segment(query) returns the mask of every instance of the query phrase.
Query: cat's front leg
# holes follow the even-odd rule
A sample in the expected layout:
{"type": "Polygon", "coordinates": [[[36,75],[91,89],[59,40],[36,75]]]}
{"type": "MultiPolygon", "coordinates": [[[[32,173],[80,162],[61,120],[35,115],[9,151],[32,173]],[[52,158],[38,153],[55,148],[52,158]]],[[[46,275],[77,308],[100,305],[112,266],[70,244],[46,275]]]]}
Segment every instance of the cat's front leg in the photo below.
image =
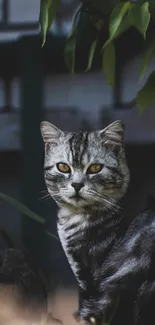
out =
{"type": "Polygon", "coordinates": [[[79,309],[75,316],[81,322],[85,322],[93,324],[100,325],[105,323],[109,323],[110,324],[116,312],[118,305],[119,301],[119,297],[116,293],[115,289],[109,286],[101,296],[98,295],[98,297],[94,296],[90,296],[86,299],[83,294],[80,296],[79,309]]]}

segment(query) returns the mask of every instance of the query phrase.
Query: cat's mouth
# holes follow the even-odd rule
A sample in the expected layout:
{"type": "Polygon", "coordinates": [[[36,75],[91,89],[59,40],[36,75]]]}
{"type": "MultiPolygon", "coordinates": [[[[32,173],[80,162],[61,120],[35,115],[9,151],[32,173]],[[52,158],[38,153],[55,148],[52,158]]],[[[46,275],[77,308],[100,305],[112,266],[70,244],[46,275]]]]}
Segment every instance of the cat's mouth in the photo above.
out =
{"type": "Polygon", "coordinates": [[[73,195],[69,198],[76,200],[77,202],[81,200],[86,200],[78,193],[77,193],[73,195]]]}

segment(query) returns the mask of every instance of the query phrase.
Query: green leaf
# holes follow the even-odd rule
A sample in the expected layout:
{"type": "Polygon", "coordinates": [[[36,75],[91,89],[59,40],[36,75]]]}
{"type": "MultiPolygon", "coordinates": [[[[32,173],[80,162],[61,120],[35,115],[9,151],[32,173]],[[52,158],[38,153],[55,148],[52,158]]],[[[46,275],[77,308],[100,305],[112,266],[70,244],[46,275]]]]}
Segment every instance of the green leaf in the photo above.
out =
{"type": "Polygon", "coordinates": [[[104,24],[104,20],[100,20],[102,19],[98,20],[94,23],[95,28],[99,31],[103,28],[104,24]]]}
{"type": "MultiPolygon", "coordinates": [[[[115,37],[114,37],[115,39],[126,31],[131,27],[131,23],[129,19],[128,15],[125,15],[122,20],[122,21],[117,30],[115,33],[115,37]]],[[[111,42],[110,37],[104,44],[101,51],[101,53],[110,42],[111,42]]]]}
{"type": "Polygon", "coordinates": [[[48,6],[47,4],[48,0],[44,1],[46,0],[41,0],[40,9],[39,24],[40,22],[42,37],[42,47],[43,47],[46,41],[46,34],[48,27],[48,6]]]}
{"type": "Polygon", "coordinates": [[[46,36],[47,32],[51,26],[54,20],[58,6],[59,6],[60,0],[41,0],[40,7],[39,24],[40,22],[42,37],[42,47],[43,47],[46,41],[46,36]]]}
{"type": "Polygon", "coordinates": [[[125,15],[122,20],[122,21],[117,30],[115,34],[115,38],[116,38],[125,32],[131,27],[131,23],[129,18],[128,15],[125,15]]]}
{"type": "Polygon", "coordinates": [[[41,217],[35,213],[33,212],[24,205],[20,203],[16,200],[7,195],[4,195],[6,194],[0,192],[0,199],[1,199],[14,206],[15,207],[23,214],[34,220],[43,224],[45,223],[45,220],[41,217]]]}
{"type": "Polygon", "coordinates": [[[102,19],[96,19],[94,16],[90,15],[89,14],[89,18],[92,25],[99,31],[101,31],[102,27],[103,29],[104,24],[104,20],[102,19]]]}
{"type": "Polygon", "coordinates": [[[143,78],[149,65],[155,51],[155,40],[151,45],[146,51],[144,54],[144,55],[141,66],[140,75],[139,81],[141,81],[143,78]]]}
{"type": "Polygon", "coordinates": [[[151,73],[151,74],[147,80],[144,86],[137,94],[136,98],[136,102],[138,106],[138,110],[140,114],[148,107],[154,104],[155,102],[155,71],[151,73]]]}
{"type": "Polygon", "coordinates": [[[136,27],[139,32],[143,35],[144,39],[146,38],[146,34],[150,21],[151,16],[149,10],[149,4],[150,3],[146,2],[141,5],[142,4],[133,4],[129,12],[129,17],[131,22],[134,27],[136,27]]]}
{"type": "Polygon", "coordinates": [[[60,0],[48,0],[49,4],[48,11],[48,31],[52,25],[56,15],[57,10],[60,4],[60,0]]]}
{"type": "Polygon", "coordinates": [[[77,23],[79,16],[81,12],[81,5],[80,7],[76,13],[74,19],[73,20],[72,27],[69,34],[68,33],[68,38],[69,38],[74,35],[76,34],[77,23]]]}
{"type": "Polygon", "coordinates": [[[102,62],[102,66],[104,70],[107,81],[110,86],[113,87],[115,86],[115,49],[113,44],[111,43],[109,43],[105,48],[103,54],[102,62]]]}
{"type": "Polygon", "coordinates": [[[94,55],[96,48],[97,44],[97,40],[95,40],[92,44],[90,48],[89,55],[88,65],[85,71],[86,72],[90,70],[92,65],[92,60],[93,62],[94,55]]]}
{"type": "Polygon", "coordinates": [[[70,38],[68,38],[66,44],[64,54],[65,62],[67,66],[71,72],[73,74],[74,74],[75,58],[76,42],[76,37],[74,36],[70,36],[70,38]]]}
{"type": "Polygon", "coordinates": [[[109,39],[111,40],[115,38],[117,33],[118,29],[120,26],[122,22],[123,18],[128,11],[131,5],[131,3],[129,2],[123,2],[119,4],[118,4],[116,8],[112,11],[110,18],[109,29],[109,39]]]}
{"type": "Polygon", "coordinates": [[[65,62],[67,66],[73,75],[74,73],[75,58],[76,42],[76,34],[77,24],[78,18],[81,10],[81,6],[77,12],[76,13],[73,22],[71,30],[66,41],[66,43],[64,51],[64,56],[65,62]]]}

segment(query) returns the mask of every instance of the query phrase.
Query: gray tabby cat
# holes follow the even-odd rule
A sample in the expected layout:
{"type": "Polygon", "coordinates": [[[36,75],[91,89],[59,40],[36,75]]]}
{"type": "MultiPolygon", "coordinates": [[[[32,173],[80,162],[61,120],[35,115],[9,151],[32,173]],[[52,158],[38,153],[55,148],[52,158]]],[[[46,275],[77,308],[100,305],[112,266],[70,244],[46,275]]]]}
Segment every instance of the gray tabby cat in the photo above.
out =
{"type": "Polygon", "coordinates": [[[126,232],[122,225],[123,218],[119,208],[121,199],[127,191],[129,180],[129,172],[125,157],[124,144],[124,124],[120,121],[116,121],[103,130],[88,132],[65,133],[48,122],[41,122],[41,131],[45,144],[45,179],[48,191],[57,203],[59,208],[57,225],[60,239],[67,258],[79,284],[79,309],[77,313],[77,319],[99,324],[110,321],[114,315],[115,323],[137,324],[144,309],[140,307],[143,300],[151,285],[147,283],[147,273],[150,268],[152,244],[148,244],[148,232],[155,224],[154,214],[150,215],[149,224],[145,213],[135,219],[126,232]],[[128,321],[122,318],[122,314],[126,316],[129,310],[128,321]],[[121,305],[125,314],[117,312],[121,305]]]}

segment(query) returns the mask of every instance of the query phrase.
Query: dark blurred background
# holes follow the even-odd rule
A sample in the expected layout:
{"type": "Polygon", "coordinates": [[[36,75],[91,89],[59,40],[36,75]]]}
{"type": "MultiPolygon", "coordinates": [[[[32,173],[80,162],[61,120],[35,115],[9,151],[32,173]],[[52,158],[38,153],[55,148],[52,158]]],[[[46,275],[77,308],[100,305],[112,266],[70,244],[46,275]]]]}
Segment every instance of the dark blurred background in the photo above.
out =
{"type": "MultiPolygon", "coordinates": [[[[76,130],[80,128],[93,129],[101,128],[118,118],[124,120],[126,127],[126,149],[131,175],[131,181],[124,212],[127,218],[131,218],[146,206],[147,197],[150,193],[155,196],[155,112],[154,107],[150,108],[139,117],[134,99],[137,91],[143,84],[138,84],[139,64],[143,46],[141,36],[132,29],[119,39],[116,45],[117,55],[116,84],[115,90],[110,89],[101,70],[101,63],[99,57],[95,59],[93,71],[86,74],[79,69],[74,77],[69,74],[64,62],[63,53],[65,38],[71,26],[73,15],[78,7],[78,0],[63,0],[55,22],[48,36],[45,47],[41,50],[41,42],[40,33],[38,28],[39,0],[0,0],[0,174],[0,191],[18,200],[47,220],[45,226],[23,216],[16,208],[1,200],[0,201],[0,226],[5,229],[14,239],[17,245],[24,244],[32,253],[37,262],[51,278],[52,283],[57,281],[67,285],[74,283],[74,277],[71,272],[59,242],[53,237],[48,235],[45,230],[56,235],[56,206],[52,199],[46,199],[46,190],[43,175],[43,168],[44,150],[40,132],[40,121],[45,119],[65,130],[76,130]]],[[[84,38],[78,56],[81,66],[85,64],[86,52],[84,38]]],[[[155,67],[155,61],[151,63],[148,73],[155,67]]]]}

